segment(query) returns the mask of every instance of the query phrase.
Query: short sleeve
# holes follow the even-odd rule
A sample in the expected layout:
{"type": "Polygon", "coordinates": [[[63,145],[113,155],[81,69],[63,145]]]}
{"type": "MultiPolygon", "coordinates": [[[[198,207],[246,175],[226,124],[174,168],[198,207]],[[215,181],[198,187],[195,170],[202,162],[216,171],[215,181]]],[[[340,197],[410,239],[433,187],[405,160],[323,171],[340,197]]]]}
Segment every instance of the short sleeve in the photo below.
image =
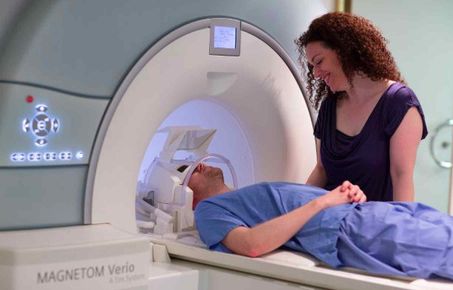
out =
{"type": "Polygon", "coordinates": [[[246,226],[242,220],[234,214],[222,207],[214,203],[207,201],[203,201],[196,207],[195,214],[195,219],[198,232],[202,241],[207,245],[209,249],[224,252],[230,252],[221,242],[230,231],[239,226],[246,226]]]}
{"type": "Polygon", "coordinates": [[[424,114],[419,101],[414,93],[410,88],[404,86],[399,89],[392,95],[390,95],[388,100],[386,103],[385,129],[384,130],[387,135],[391,137],[395,132],[401,123],[408,110],[412,107],[416,107],[421,117],[422,121],[423,131],[421,139],[424,139],[428,133],[426,124],[424,114]]]}

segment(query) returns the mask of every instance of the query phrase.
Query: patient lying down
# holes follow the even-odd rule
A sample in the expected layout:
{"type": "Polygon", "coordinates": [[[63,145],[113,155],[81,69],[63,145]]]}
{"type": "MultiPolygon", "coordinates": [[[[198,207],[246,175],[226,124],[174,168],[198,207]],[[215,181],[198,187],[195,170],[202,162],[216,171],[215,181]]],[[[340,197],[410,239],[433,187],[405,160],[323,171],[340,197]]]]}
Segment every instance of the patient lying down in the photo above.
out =
{"type": "Polygon", "coordinates": [[[257,257],[282,247],[310,254],[334,268],[349,266],[361,269],[374,274],[405,276],[424,278],[442,277],[453,280],[453,217],[447,215],[420,203],[394,202],[366,202],[366,196],[358,187],[346,181],[342,185],[331,191],[307,185],[283,182],[260,183],[232,191],[225,185],[221,169],[200,163],[189,180],[189,186],[194,193],[195,220],[201,239],[212,250],[235,253],[252,257],[257,257]]]}

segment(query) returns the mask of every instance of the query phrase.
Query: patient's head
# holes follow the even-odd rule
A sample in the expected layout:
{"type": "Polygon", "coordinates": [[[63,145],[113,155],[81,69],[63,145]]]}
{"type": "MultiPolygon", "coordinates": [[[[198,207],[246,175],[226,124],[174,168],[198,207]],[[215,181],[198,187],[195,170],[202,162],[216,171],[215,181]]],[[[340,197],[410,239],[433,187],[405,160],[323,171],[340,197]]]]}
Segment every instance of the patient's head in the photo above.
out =
{"type": "Polygon", "coordinates": [[[219,168],[206,165],[206,164],[201,163],[198,164],[189,180],[188,186],[192,189],[194,198],[193,207],[195,208],[196,204],[200,201],[206,198],[229,191],[230,190],[225,184],[222,170],[219,168]]]}

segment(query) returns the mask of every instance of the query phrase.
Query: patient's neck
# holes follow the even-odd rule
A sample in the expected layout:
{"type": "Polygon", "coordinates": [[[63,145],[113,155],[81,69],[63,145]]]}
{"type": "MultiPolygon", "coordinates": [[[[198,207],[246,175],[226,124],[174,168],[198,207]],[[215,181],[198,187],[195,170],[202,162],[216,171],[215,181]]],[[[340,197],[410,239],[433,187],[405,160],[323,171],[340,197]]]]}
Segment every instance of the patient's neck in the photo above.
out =
{"type": "Polygon", "coordinates": [[[213,196],[226,193],[227,192],[231,191],[231,189],[227,186],[224,184],[218,189],[217,193],[215,193],[211,196],[213,196]]]}
{"type": "Polygon", "coordinates": [[[231,191],[231,189],[223,183],[215,187],[210,188],[203,192],[199,192],[193,196],[193,208],[194,210],[198,203],[205,199],[219,195],[231,191]]]}

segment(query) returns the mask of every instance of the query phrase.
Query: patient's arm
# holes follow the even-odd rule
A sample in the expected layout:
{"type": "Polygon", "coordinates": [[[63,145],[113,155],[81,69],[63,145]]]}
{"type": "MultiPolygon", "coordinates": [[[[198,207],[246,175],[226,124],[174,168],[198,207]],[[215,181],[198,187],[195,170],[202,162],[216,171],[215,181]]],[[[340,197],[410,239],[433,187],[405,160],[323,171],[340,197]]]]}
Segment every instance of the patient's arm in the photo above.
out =
{"type": "Polygon", "coordinates": [[[243,227],[238,227],[230,231],[226,236],[222,243],[233,252],[239,254],[252,257],[257,257],[272,251],[278,248],[289,240],[293,236],[315,215],[322,210],[332,206],[348,203],[357,199],[357,195],[360,195],[358,201],[365,201],[362,197],[363,192],[359,190],[353,192],[358,192],[358,194],[350,195],[351,190],[348,188],[355,188],[343,184],[335,189],[320,197],[284,215],[280,216],[251,228],[243,227]]]}

